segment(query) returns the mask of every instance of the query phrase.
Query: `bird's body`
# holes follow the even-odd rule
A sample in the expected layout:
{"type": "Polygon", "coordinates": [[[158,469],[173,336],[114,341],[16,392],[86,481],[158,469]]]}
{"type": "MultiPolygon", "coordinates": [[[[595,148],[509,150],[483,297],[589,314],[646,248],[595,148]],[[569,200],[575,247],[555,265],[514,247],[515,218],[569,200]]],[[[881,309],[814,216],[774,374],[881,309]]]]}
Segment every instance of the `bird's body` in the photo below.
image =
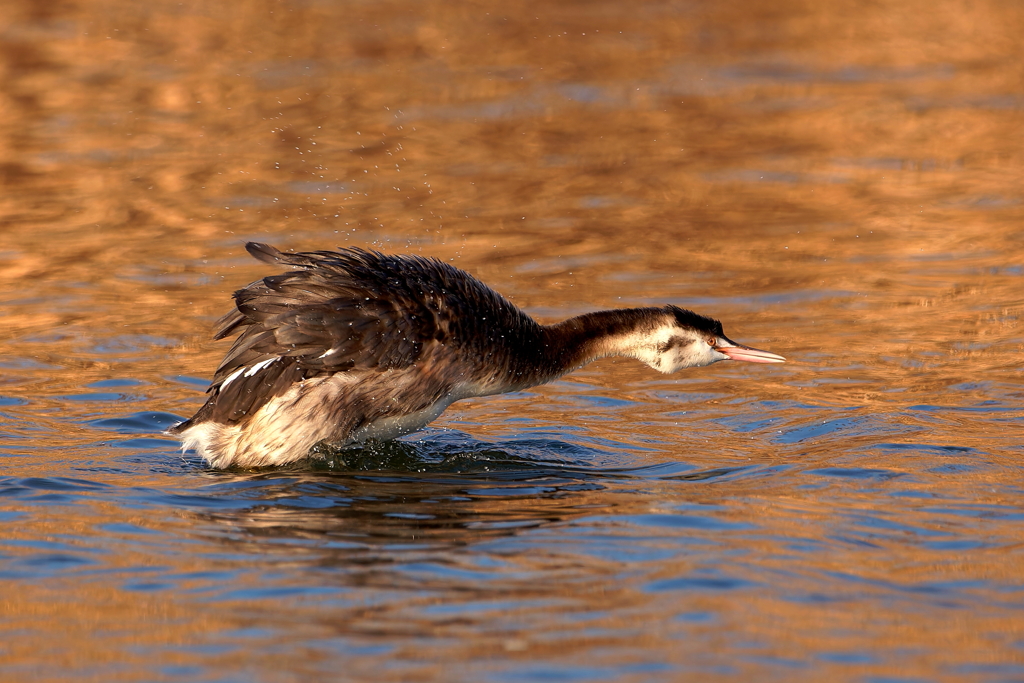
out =
{"type": "Polygon", "coordinates": [[[436,259],[389,255],[357,249],[285,254],[265,244],[249,243],[246,249],[260,261],[292,267],[288,272],[260,279],[235,293],[236,308],[218,322],[217,340],[238,333],[236,341],[215,373],[207,401],[194,417],[170,429],[214,467],[282,465],[304,458],[318,442],[345,445],[371,439],[391,439],[426,426],[456,400],[513,391],[547,382],[602,356],[632,356],[663,372],[729,359],[781,363],[783,357],[729,342],[717,321],[674,306],[600,311],[544,327],[492,289],[464,271],[436,259]]]}

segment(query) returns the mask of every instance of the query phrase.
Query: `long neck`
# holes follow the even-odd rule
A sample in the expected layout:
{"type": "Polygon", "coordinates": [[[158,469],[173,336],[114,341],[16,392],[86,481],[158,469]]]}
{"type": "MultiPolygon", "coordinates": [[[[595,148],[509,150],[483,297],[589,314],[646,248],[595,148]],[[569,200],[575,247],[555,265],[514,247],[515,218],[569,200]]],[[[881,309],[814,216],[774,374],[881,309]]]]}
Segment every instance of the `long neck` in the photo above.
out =
{"type": "Polygon", "coordinates": [[[664,315],[664,310],[659,308],[609,310],[584,314],[553,325],[539,326],[524,313],[499,339],[491,335],[468,335],[469,339],[478,339],[481,345],[466,348],[474,355],[470,361],[478,370],[473,379],[472,395],[480,396],[528,388],[553,380],[599,358],[612,355],[624,355],[643,359],[638,352],[664,315]]]}
{"type": "Polygon", "coordinates": [[[663,314],[663,308],[637,308],[600,311],[584,314],[553,325],[543,326],[541,331],[542,347],[542,367],[549,373],[545,381],[563,375],[599,358],[615,355],[636,356],[637,340],[654,330],[663,314]]]}

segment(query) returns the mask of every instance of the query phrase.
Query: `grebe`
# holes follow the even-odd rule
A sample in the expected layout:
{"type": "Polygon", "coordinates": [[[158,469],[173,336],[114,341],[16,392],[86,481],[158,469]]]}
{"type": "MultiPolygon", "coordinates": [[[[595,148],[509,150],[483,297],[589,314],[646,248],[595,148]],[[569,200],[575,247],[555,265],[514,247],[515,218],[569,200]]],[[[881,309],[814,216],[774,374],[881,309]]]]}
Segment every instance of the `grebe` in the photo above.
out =
{"type": "Polygon", "coordinates": [[[467,272],[431,257],[389,255],[355,248],[288,254],[262,243],[249,242],[246,251],[262,262],[292,267],[288,272],[263,278],[234,293],[236,308],[218,321],[215,339],[239,335],[216,371],[205,403],[192,418],[169,429],[215,468],[281,465],[303,459],[318,442],[342,446],[370,439],[392,439],[426,426],[456,400],[514,391],[548,382],[599,358],[614,355],[636,358],[664,374],[728,359],[764,363],[785,362],[784,357],[738,344],[725,337],[721,322],[675,306],[611,310],[588,313],[551,325],[540,325],[513,304],[467,272]]]}

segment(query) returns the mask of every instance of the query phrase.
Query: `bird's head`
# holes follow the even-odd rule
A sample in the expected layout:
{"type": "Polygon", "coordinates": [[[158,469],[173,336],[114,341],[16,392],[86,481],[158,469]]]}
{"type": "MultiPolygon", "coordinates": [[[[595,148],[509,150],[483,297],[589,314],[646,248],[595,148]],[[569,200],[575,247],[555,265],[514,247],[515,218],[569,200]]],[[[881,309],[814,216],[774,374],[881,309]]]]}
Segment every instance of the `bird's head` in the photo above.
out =
{"type": "Polygon", "coordinates": [[[671,373],[683,368],[703,366],[724,360],[733,360],[763,363],[785,363],[785,358],[776,354],[752,348],[735,342],[726,337],[720,321],[671,305],[664,307],[650,329],[632,340],[632,355],[653,368],[664,373],[671,373]]]}

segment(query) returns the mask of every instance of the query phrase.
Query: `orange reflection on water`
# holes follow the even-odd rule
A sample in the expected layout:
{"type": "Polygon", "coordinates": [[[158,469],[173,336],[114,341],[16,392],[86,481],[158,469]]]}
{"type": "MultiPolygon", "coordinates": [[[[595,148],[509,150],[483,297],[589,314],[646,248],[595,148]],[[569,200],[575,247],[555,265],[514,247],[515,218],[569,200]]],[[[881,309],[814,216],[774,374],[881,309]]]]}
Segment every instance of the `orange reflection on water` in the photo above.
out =
{"type": "Polygon", "coordinates": [[[1022,9],[1014,2],[668,3],[131,3],[90,1],[62,5],[10,1],[0,8],[0,263],[5,473],[5,576],[18,587],[3,596],[8,666],[54,678],[71,669],[105,680],[170,677],[179,665],[210,679],[252,670],[288,678],[350,671],[353,678],[450,680],[456,664],[470,681],[528,673],[541,664],[583,679],[600,667],[637,680],[699,672],[710,677],[835,679],[1020,674],[1018,530],[1022,239],[1022,9]],[[425,437],[374,470],[372,458],[326,470],[220,475],[155,444],[162,418],[190,415],[226,346],[207,339],[233,290],[268,272],[246,257],[242,244],[253,237],[292,250],[354,245],[450,258],[546,322],[596,308],[674,303],[722,318],[729,336],[792,359],[780,368],[716,366],[666,378],[630,361],[607,359],[546,388],[456,404],[425,437]]]}

